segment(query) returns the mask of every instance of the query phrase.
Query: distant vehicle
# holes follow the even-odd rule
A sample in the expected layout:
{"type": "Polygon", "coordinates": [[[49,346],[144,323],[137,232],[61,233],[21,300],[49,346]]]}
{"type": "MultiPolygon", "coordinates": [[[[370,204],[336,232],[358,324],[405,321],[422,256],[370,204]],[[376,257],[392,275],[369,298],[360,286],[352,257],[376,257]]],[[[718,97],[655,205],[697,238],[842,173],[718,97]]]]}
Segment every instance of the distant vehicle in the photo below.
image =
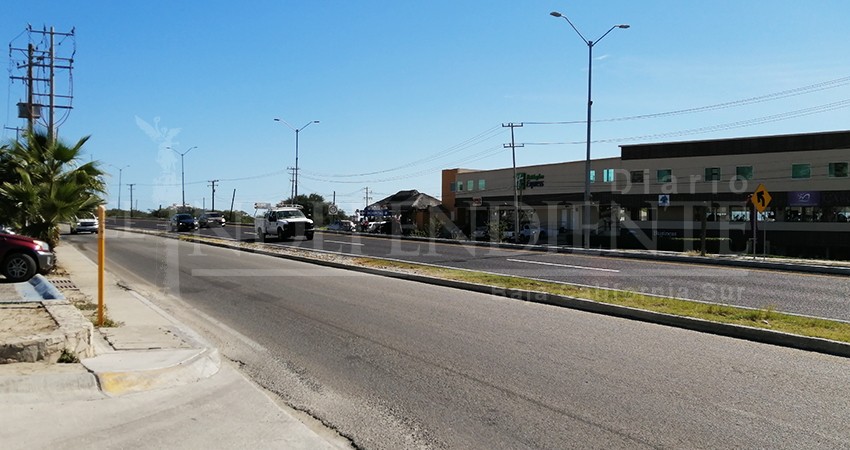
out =
{"type": "Polygon", "coordinates": [[[94,233],[98,233],[99,227],[99,222],[97,218],[89,216],[90,217],[79,217],[71,224],[70,229],[70,234],[75,234],[83,232],[94,233]]]}
{"type": "Polygon", "coordinates": [[[171,231],[192,231],[198,229],[199,227],[198,221],[191,215],[186,213],[178,213],[171,217],[170,223],[170,227],[171,231]]]}
{"type": "Polygon", "coordinates": [[[47,273],[55,266],[55,255],[46,242],[20,235],[1,233],[0,238],[0,272],[7,280],[14,282],[21,282],[29,280],[37,273],[47,273]]]}
{"type": "Polygon", "coordinates": [[[222,213],[218,212],[207,212],[203,214],[198,218],[199,227],[204,228],[208,228],[212,226],[217,226],[224,227],[226,222],[224,217],[222,213]]]}
{"type": "Polygon", "coordinates": [[[384,227],[387,222],[383,221],[377,221],[373,222],[370,222],[368,226],[367,232],[370,233],[381,233],[384,231],[384,227]]]}
{"type": "Polygon", "coordinates": [[[356,225],[352,221],[346,220],[336,221],[329,224],[327,228],[328,230],[341,231],[352,232],[356,231],[356,225]]]}
{"type": "Polygon", "coordinates": [[[479,226],[474,229],[471,234],[471,238],[474,240],[489,240],[489,233],[488,226],[484,225],[485,226],[479,226]]]}
{"type": "Polygon", "coordinates": [[[536,243],[541,236],[541,229],[535,225],[528,224],[524,224],[521,228],[519,235],[519,242],[526,243],[536,243]]]}
{"type": "Polygon", "coordinates": [[[288,206],[271,208],[262,213],[256,214],[254,220],[254,228],[261,243],[265,241],[266,236],[276,236],[278,240],[290,239],[299,236],[303,236],[308,240],[312,240],[314,236],[314,221],[305,216],[299,204],[294,206],[288,206]]]}

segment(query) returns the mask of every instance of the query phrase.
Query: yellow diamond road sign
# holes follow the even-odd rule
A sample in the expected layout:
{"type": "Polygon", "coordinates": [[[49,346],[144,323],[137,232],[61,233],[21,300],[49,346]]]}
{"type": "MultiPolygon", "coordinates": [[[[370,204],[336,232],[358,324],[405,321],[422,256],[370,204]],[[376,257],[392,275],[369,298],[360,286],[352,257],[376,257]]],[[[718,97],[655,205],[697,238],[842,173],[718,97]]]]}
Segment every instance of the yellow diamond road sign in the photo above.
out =
{"type": "Polygon", "coordinates": [[[766,189],[763,184],[759,184],[752,197],[752,201],[755,207],[758,212],[764,212],[764,211],[770,203],[772,198],[768,191],[766,189]]]}

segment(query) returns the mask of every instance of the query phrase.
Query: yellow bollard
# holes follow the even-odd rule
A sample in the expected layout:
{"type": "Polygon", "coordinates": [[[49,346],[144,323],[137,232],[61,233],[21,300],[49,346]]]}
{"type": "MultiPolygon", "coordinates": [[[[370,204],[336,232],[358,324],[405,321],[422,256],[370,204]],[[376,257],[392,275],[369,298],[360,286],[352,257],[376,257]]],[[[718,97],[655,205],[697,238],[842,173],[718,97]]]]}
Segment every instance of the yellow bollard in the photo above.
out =
{"type": "Polygon", "coordinates": [[[97,207],[98,223],[98,300],[97,323],[98,326],[103,326],[104,322],[104,281],[105,259],[105,207],[101,205],[97,207]]]}

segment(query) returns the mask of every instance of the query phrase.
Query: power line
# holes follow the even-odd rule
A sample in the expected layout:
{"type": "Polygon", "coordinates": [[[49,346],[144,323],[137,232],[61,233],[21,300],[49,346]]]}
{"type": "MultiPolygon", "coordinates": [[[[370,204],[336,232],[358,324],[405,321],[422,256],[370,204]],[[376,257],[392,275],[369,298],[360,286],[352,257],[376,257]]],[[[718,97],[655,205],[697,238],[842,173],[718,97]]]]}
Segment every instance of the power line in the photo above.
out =
{"type": "MultiPolygon", "coordinates": [[[[850,83],[850,77],[845,77],[801,87],[764,95],[716,104],[665,112],[613,118],[592,120],[592,122],[609,122],[648,119],[703,112],[742,106],[790,97],[844,86],[850,83]]],[[[587,120],[573,120],[571,121],[541,122],[523,122],[524,124],[533,125],[585,124],[587,120]]]]}

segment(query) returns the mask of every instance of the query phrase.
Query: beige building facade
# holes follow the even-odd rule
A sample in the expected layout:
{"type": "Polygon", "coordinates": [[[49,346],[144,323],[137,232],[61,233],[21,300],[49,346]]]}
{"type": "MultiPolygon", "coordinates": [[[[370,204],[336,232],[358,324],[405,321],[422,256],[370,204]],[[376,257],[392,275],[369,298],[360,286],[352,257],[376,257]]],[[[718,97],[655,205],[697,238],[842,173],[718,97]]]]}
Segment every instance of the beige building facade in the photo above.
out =
{"type": "MultiPolygon", "coordinates": [[[[593,247],[625,247],[690,250],[704,232],[720,252],[743,251],[753,236],[753,224],[760,249],[771,253],[850,258],[850,131],[621,146],[621,157],[591,160],[591,243],[593,247]],[[747,199],[758,191],[756,211],[747,199]]],[[[544,229],[547,241],[562,244],[580,243],[585,180],[584,161],[516,167],[517,209],[521,224],[544,229]]],[[[443,204],[456,224],[467,231],[499,219],[512,228],[514,213],[514,168],[490,170],[449,169],[443,172],[443,204]]]]}

